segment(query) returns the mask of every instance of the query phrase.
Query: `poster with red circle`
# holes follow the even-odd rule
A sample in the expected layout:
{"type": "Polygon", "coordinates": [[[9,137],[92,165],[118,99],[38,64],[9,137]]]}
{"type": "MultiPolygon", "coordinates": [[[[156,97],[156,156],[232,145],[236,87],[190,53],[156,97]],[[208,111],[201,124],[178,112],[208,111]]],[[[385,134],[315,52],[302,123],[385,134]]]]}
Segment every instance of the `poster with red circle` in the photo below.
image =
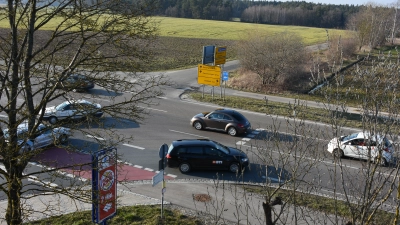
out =
{"type": "Polygon", "coordinates": [[[92,216],[93,222],[100,223],[116,214],[117,188],[117,171],[116,148],[108,151],[101,151],[94,159],[96,166],[93,170],[93,189],[94,193],[93,197],[92,216]]]}

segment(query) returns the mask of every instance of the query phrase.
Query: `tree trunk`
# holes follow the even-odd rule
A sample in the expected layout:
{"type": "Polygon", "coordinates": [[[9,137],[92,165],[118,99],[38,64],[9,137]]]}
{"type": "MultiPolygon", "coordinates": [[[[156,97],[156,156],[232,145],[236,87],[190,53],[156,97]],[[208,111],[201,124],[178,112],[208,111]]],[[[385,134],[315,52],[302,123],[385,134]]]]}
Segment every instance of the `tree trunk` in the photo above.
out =
{"type": "Polygon", "coordinates": [[[272,202],[268,203],[268,200],[266,196],[266,202],[263,202],[263,208],[266,218],[266,225],[274,225],[274,222],[272,220],[272,207],[276,205],[281,205],[282,203],[281,199],[280,197],[276,197],[272,202]]]}
{"type": "Polygon", "coordinates": [[[20,197],[22,186],[21,180],[16,171],[12,171],[14,172],[11,172],[12,176],[10,176],[9,186],[8,197],[8,204],[5,218],[8,225],[17,225],[22,224],[22,213],[21,206],[20,197]]]}

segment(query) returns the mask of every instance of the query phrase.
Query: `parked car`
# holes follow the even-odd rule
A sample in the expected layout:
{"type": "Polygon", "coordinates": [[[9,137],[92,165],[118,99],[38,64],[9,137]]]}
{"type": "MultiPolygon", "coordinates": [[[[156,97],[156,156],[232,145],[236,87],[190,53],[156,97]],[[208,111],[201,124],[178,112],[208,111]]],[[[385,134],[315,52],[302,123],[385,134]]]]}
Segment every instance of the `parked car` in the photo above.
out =
{"type": "Polygon", "coordinates": [[[182,173],[187,173],[193,169],[213,169],[217,170],[222,169],[227,169],[230,171],[235,173],[243,169],[249,165],[249,160],[247,156],[243,151],[233,148],[225,146],[215,141],[204,139],[187,139],[183,140],[177,140],[172,142],[166,155],[167,161],[167,166],[173,168],[177,166],[182,173]]]}
{"type": "Polygon", "coordinates": [[[383,166],[387,165],[387,163],[392,161],[393,159],[394,148],[391,141],[385,137],[380,135],[372,135],[367,132],[359,132],[333,139],[329,142],[327,150],[331,153],[337,158],[341,158],[345,156],[362,159],[368,159],[369,152],[370,150],[370,156],[372,161],[379,164],[383,166]],[[380,157],[379,151],[383,152],[382,153],[382,157],[380,157]]]}
{"type": "Polygon", "coordinates": [[[101,105],[97,103],[93,103],[86,100],[80,99],[82,100],[72,100],[66,101],[56,106],[46,108],[43,119],[48,121],[52,124],[58,123],[57,121],[65,119],[80,119],[85,118],[89,116],[101,117],[103,115],[103,111],[101,109],[101,105]]]}
{"type": "MultiPolygon", "coordinates": [[[[56,144],[63,144],[67,143],[68,139],[71,135],[71,131],[69,128],[61,127],[56,128],[52,128],[43,124],[39,124],[34,139],[27,139],[28,125],[27,123],[22,123],[17,127],[17,131],[18,143],[21,147],[21,151],[28,151],[37,149],[45,147],[56,144]]],[[[9,139],[9,134],[8,129],[4,129],[3,131],[5,139],[9,139]]]]}
{"type": "Polygon", "coordinates": [[[71,74],[61,80],[58,80],[54,78],[49,80],[53,85],[57,85],[58,88],[61,88],[68,91],[71,90],[74,92],[83,91],[87,91],[95,87],[94,83],[87,77],[87,76],[79,74],[71,74]]]}
{"type": "Polygon", "coordinates": [[[204,112],[196,115],[191,119],[190,123],[194,128],[198,130],[205,129],[221,131],[226,132],[232,136],[249,132],[251,125],[249,121],[240,113],[234,110],[230,109],[216,109],[215,111],[209,112],[204,112]]]}

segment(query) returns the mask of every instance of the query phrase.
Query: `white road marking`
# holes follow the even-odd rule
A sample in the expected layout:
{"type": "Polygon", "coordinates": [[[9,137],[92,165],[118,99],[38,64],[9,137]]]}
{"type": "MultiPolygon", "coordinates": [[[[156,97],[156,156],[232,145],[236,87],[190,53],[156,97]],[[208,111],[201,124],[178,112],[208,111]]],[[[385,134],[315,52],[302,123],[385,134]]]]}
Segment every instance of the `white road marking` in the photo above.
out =
{"type": "Polygon", "coordinates": [[[157,98],[164,99],[168,99],[165,97],[157,96],[157,98]]]}
{"type": "Polygon", "coordinates": [[[242,138],[243,141],[250,141],[252,139],[250,138],[242,138]]]}
{"type": "Polygon", "coordinates": [[[144,168],[144,170],[148,171],[152,171],[150,172],[155,171],[153,169],[149,168],[144,168]]]}
{"type": "Polygon", "coordinates": [[[177,177],[177,175],[169,174],[167,174],[167,176],[175,178],[177,177]]]}
{"type": "Polygon", "coordinates": [[[210,138],[198,135],[187,133],[179,131],[173,130],[169,130],[169,131],[183,134],[194,136],[203,138],[208,139],[210,138]]]}
{"type": "Polygon", "coordinates": [[[235,144],[238,145],[243,145],[244,146],[246,142],[242,141],[239,141],[235,144]]]}
{"type": "Polygon", "coordinates": [[[144,167],[142,166],[136,165],[132,166],[138,168],[142,169],[144,167]]]}
{"type": "Polygon", "coordinates": [[[90,135],[86,135],[87,137],[92,138],[99,140],[106,140],[103,138],[90,135]]]}
{"type": "Polygon", "coordinates": [[[168,111],[164,110],[158,109],[146,107],[139,106],[137,107],[151,110],[159,111],[168,113],[166,112],[168,111]]]}
{"type": "Polygon", "coordinates": [[[139,149],[142,150],[146,149],[145,148],[133,145],[127,144],[121,144],[128,147],[139,149]]]}

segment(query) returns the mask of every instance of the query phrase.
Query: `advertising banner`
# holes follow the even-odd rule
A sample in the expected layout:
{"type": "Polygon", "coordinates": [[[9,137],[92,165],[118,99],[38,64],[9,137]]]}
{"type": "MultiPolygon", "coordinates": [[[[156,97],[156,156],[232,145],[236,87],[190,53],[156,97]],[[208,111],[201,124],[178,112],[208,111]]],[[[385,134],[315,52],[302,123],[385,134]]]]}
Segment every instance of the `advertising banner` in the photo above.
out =
{"type": "Polygon", "coordinates": [[[92,199],[93,202],[92,207],[92,221],[96,223],[102,223],[103,221],[112,217],[116,214],[117,188],[117,152],[116,148],[108,148],[100,151],[92,155],[93,162],[92,169],[92,192],[93,190],[92,199]]]}

